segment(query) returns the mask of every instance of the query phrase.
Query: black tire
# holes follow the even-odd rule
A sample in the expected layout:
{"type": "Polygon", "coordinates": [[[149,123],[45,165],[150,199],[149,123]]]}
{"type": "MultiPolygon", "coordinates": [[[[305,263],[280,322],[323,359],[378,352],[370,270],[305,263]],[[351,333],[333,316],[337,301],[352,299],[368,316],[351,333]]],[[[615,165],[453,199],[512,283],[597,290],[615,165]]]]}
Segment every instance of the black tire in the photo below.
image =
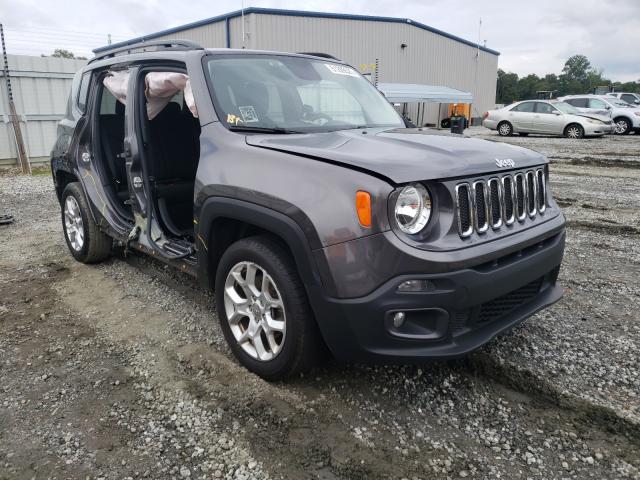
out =
{"type": "Polygon", "coordinates": [[[584,129],[580,124],[574,123],[575,124],[570,124],[565,127],[564,134],[565,138],[579,139],[584,137],[584,129]]]}
{"type": "Polygon", "coordinates": [[[513,134],[513,127],[509,122],[505,121],[498,123],[497,130],[500,136],[509,136],[513,134]]]}
{"type": "Polygon", "coordinates": [[[112,238],[102,232],[94,221],[81,186],[78,182],[72,182],[67,185],[62,194],[61,199],[61,215],[64,234],[66,242],[70,252],[75,259],[83,263],[96,263],[104,260],[110,256],[113,242],[112,238]],[[81,248],[74,247],[65,220],[65,207],[68,197],[73,197],[79,209],[79,213],[82,220],[82,227],[84,233],[81,248]]]}
{"type": "Polygon", "coordinates": [[[223,254],[216,273],[215,288],[216,305],[221,328],[226,340],[237,359],[249,370],[268,381],[275,381],[287,378],[310,369],[320,360],[326,350],[308,301],[305,289],[299,276],[294,262],[284,247],[273,237],[266,235],[260,235],[239,240],[230,246],[223,254]],[[241,262],[251,262],[264,269],[276,284],[284,306],[286,330],[280,352],[271,360],[258,360],[245,351],[233,334],[227,315],[225,305],[225,283],[231,270],[241,262]]]}
{"type": "Polygon", "coordinates": [[[521,132],[517,135],[524,137],[526,137],[530,134],[527,132],[521,132]]]}
{"type": "Polygon", "coordinates": [[[628,118],[623,117],[619,117],[613,120],[616,127],[613,134],[620,135],[626,135],[630,133],[632,129],[631,123],[628,118]]]}

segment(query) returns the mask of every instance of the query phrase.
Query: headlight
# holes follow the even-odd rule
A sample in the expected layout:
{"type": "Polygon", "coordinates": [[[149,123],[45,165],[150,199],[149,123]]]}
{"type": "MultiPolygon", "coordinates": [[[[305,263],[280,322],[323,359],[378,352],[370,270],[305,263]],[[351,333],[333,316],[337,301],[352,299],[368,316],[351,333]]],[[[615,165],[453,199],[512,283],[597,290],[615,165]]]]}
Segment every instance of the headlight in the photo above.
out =
{"type": "Polygon", "coordinates": [[[587,120],[588,123],[596,124],[600,124],[605,123],[598,120],[589,118],[587,120]]]}
{"type": "Polygon", "coordinates": [[[640,116],[640,112],[637,111],[633,113],[635,114],[633,115],[640,116]]]}
{"type": "Polygon", "coordinates": [[[396,200],[394,211],[396,223],[401,230],[408,234],[415,234],[421,231],[427,224],[431,215],[431,198],[426,188],[420,184],[412,184],[403,188],[396,200]]]}

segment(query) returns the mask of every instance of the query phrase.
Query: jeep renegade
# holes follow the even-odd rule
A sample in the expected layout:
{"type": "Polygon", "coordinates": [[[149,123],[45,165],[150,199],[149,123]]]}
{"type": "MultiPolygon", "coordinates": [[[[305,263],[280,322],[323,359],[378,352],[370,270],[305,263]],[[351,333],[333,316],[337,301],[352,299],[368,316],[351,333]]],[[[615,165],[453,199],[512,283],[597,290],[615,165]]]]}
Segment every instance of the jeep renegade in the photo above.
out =
{"type": "Polygon", "coordinates": [[[218,319],[231,349],[243,366],[269,380],[281,379],[311,367],[326,349],[343,362],[414,362],[463,356],[560,298],[563,292],[556,282],[564,250],[565,220],[548,187],[548,160],[540,154],[515,146],[418,128],[409,128],[376,88],[349,65],[327,55],[202,48],[187,41],[155,41],[106,51],[92,60],[74,78],[68,106],[51,159],[53,177],[61,208],[64,234],[71,254],[80,262],[98,262],[108,257],[114,244],[148,254],[191,275],[215,291],[218,319]]]}

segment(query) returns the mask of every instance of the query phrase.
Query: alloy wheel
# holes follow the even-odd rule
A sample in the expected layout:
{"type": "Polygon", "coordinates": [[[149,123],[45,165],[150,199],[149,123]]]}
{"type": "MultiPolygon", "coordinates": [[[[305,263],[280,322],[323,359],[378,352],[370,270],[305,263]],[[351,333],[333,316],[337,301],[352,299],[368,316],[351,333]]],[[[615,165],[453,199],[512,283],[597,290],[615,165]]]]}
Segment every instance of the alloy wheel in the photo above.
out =
{"type": "Polygon", "coordinates": [[[229,272],[226,279],[224,289],[224,306],[227,319],[233,336],[245,352],[253,358],[260,361],[271,361],[282,351],[286,334],[286,316],[282,297],[275,282],[265,269],[255,263],[244,261],[235,265],[229,272]]]}
{"type": "Polygon", "coordinates": [[[620,120],[615,123],[615,133],[618,134],[624,134],[628,130],[629,126],[627,121],[625,120],[620,120]]]}
{"type": "Polygon", "coordinates": [[[500,134],[506,136],[510,134],[511,132],[511,127],[507,124],[505,123],[500,126],[500,134]]]}
{"type": "Polygon", "coordinates": [[[79,206],[75,198],[71,195],[66,197],[64,208],[64,219],[66,235],[71,246],[75,251],[79,252],[83,248],[85,235],[82,217],[79,206]]]}
{"type": "Polygon", "coordinates": [[[581,137],[581,132],[579,127],[575,126],[572,126],[567,129],[567,136],[568,138],[577,139],[581,137]]]}

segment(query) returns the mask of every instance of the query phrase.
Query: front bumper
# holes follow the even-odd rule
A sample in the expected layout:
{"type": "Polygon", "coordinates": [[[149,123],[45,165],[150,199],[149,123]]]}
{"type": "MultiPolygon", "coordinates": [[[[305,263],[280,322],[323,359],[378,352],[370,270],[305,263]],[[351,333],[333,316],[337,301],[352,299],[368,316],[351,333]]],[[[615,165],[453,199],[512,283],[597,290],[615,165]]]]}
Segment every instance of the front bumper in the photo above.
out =
{"type": "Polygon", "coordinates": [[[565,232],[563,228],[533,244],[486,264],[445,273],[400,275],[389,280],[366,296],[358,298],[340,299],[310,295],[324,339],[332,352],[339,360],[387,363],[457,358],[471,352],[528,317],[559,300],[563,290],[555,284],[564,252],[565,232]],[[398,293],[397,288],[401,282],[422,278],[431,282],[433,289],[420,293],[398,293]],[[404,312],[406,320],[402,327],[396,329],[392,319],[395,312],[404,312]]]}
{"type": "Polygon", "coordinates": [[[584,126],[585,136],[592,136],[597,135],[612,134],[615,130],[615,126],[613,123],[609,125],[603,123],[599,124],[592,124],[587,122],[584,126]]]}

